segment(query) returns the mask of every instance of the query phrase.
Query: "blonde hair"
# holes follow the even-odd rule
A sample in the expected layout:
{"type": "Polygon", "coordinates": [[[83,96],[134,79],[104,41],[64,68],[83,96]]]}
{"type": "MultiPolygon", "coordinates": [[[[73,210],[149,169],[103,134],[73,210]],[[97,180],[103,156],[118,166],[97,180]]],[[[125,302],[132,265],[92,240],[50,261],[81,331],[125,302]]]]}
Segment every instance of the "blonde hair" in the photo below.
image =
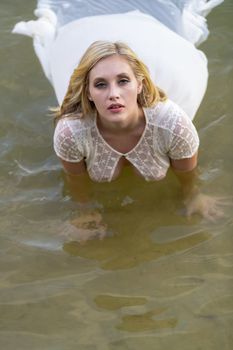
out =
{"type": "Polygon", "coordinates": [[[69,84],[67,92],[60,108],[55,109],[55,121],[57,121],[63,117],[83,117],[96,111],[95,104],[88,99],[89,81],[89,73],[94,66],[102,59],[114,55],[121,55],[127,60],[133,71],[137,80],[142,82],[142,90],[138,97],[138,102],[141,107],[150,107],[160,101],[166,100],[166,95],[160,88],[156,87],[151,78],[147,67],[125,43],[119,42],[97,41],[90,45],[82,57],[77,67],[72,74],[69,84]]]}

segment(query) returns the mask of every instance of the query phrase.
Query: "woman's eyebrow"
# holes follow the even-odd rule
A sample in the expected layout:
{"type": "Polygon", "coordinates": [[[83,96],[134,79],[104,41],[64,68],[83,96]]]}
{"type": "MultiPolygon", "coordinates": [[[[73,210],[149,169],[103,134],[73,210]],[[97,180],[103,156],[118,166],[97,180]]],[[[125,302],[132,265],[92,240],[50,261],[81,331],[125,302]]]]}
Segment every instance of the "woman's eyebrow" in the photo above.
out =
{"type": "MultiPolygon", "coordinates": [[[[128,77],[129,77],[129,74],[127,73],[122,72],[124,73],[120,73],[116,75],[117,78],[128,77]]],[[[94,82],[105,80],[108,80],[106,79],[108,78],[104,77],[99,76],[101,77],[96,77],[94,80],[94,82]]]]}
{"type": "Polygon", "coordinates": [[[106,80],[106,78],[102,77],[96,77],[93,82],[96,83],[96,82],[106,80]]]}
{"type": "Polygon", "coordinates": [[[123,77],[129,77],[129,74],[127,73],[121,73],[116,76],[120,78],[123,77]]]}

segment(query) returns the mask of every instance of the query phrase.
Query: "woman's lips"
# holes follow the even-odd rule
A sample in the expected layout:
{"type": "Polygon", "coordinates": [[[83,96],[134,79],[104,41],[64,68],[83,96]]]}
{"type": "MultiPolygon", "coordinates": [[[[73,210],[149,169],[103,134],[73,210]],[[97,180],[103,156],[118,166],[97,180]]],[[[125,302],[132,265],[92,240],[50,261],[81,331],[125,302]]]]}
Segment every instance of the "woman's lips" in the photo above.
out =
{"type": "Polygon", "coordinates": [[[110,111],[115,113],[118,112],[122,111],[124,108],[124,106],[120,104],[113,104],[109,106],[108,109],[110,111]]]}

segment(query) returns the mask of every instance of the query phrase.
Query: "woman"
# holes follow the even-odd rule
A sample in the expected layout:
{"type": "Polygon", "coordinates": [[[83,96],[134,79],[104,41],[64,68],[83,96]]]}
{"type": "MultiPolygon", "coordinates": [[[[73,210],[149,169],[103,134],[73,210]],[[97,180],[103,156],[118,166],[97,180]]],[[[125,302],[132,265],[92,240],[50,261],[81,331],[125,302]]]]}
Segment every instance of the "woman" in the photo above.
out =
{"type": "Polygon", "coordinates": [[[90,46],[81,59],[71,78],[68,90],[61,106],[56,115],[56,127],[54,137],[54,149],[61,161],[66,172],[78,184],[81,180],[82,175],[86,172],[93,181],[101,182],[114,180],[118,177],[125,166],[130,166],[147,181],[159,180],[165,177],[168,169],[171,166],[181,183],[188,215],[198,213],[206,218],[211,219],[222,214],[217,207],[219,201],[208,197],[200,193],[196,183],[196,176],[197,156],[199,141],[196,129],[184,111],[167,97],[164,92],[154,85],[144,64],[126,44],[119,42],[96,41],[90,46]]]}

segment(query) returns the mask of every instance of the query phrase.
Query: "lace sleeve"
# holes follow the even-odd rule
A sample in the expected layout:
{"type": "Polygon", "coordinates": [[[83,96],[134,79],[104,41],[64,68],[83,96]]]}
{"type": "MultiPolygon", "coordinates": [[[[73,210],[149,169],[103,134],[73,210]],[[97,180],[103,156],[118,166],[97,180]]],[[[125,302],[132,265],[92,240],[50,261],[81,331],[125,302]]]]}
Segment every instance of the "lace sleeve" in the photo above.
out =
{"type": "Polygon", "coordinates": [[[199,145],[199,139],[197,131],[189,117],[185,113],[181,108],[174,104],[169,112],[172,116],[173,121],[174,121],[170,135],[168,155],[170,159],[179,159],[190,158],[197,152],[199,145]]]}
{"type": "Polygon", "coordinates": [[[71,122],[71,126],[68,121],[64,119],[61,119],[56,126],[54,134],[53,143],[55,152],[59,158],[69,162],[78,162],[82,160],[84,158],[82,150],[82,146],[72,129],[72,124],[71,122]]]}

